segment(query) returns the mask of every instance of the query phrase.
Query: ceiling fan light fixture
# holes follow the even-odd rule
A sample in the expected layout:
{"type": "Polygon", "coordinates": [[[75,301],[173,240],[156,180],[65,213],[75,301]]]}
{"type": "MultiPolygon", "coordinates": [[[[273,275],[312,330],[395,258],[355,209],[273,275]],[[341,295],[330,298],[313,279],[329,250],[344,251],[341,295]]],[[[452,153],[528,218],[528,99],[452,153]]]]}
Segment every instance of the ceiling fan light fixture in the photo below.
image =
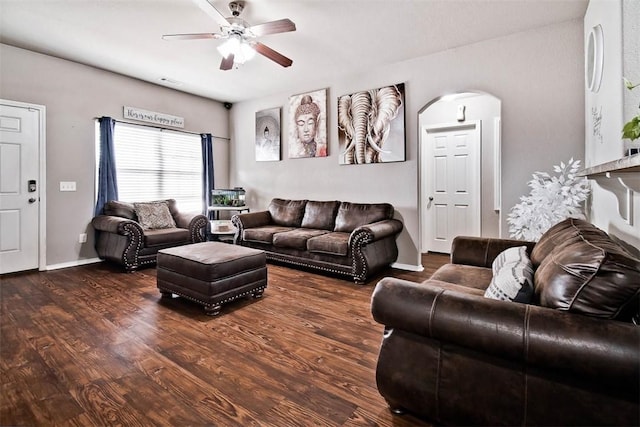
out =
{"type": "Polygon", "coordinates": [[[266,35],[296,31],[296,26],[290,19],[286,18],[251,26],[239,16],[246,3],[242,0],[235,0],[228,4],[233,16],[225,17],[216,9],[211,0],[195,0],[199,5],[204,4],[203,10],[209,14],[219,23],[220,33],[202,33],[166,34],[161,37],[166,40],[184,40],[215,39],[225,41],[217,47],[223,58],[220,64],[220,70],[229,70],[252,59],[258,53],[284,67],[292,66],[293,61],[273,49],[254,39],[266,35]]]}
{"type": "Polygon", "coordinates": [[[245,62],[250,60],[255,56],[256,52],[251,45],[242,39],[240,35],[231,35],[227,41],[226,41],[217,48],[220,53],[224,58],[228,58],[230,54],[234,54],[234,64],[244,64],[245,62]]]}
{"type": "Polygon", "coordinates": [[[225,59],[231,54],[236,54],[240,49],[241,41],[239,36],[232,35],[223,43],[216,48],[225,59]]]}
{"type": "Polygon", "coordinates": [[[245,61],[251,60],[254,56],[255,56],[256,52],[250,44],[246,42],[243,42],[240,46],[240,50],[241,54],[239,56],[243,57],[245,61]]]}

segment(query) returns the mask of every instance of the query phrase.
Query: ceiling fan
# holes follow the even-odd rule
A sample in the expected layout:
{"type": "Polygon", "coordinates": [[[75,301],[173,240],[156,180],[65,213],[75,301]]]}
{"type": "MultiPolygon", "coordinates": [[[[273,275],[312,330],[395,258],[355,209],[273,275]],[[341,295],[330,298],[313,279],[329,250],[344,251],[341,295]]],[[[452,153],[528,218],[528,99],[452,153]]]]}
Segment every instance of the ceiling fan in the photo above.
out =
{"type": "Polygon", "coordinates": [[[170,40],[219,39],[227,40],[217,48],[223,56],[220,66],[221,71],[232,69],[234,64],[241,64],[250,59],[257,52],[284,67],[292,66],[292,60],[256,40],[259,36],[295,31],[297,26],[288,18],[251,26],[239,16],[244,8],[244,1],[237,0],[228,3],[232,16],[226,18],[207,0],[194,0],[205,12],[219,23],[221,33],[171,34],[163,35],[163,39],[170,40]]]}

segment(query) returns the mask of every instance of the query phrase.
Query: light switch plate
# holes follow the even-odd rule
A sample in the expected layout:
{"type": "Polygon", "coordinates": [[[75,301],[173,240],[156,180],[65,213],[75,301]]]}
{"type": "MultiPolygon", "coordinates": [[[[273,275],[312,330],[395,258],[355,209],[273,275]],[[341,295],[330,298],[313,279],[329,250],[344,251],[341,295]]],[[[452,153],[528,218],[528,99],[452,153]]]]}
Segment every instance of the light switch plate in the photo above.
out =
{"type": "Polygon", "coordinates": [[[67,182],[61,181],[60,184],[60,191],[63,192],[69,192],[76,191],[76,183],[75,181],[71,181],[67,182]]]}

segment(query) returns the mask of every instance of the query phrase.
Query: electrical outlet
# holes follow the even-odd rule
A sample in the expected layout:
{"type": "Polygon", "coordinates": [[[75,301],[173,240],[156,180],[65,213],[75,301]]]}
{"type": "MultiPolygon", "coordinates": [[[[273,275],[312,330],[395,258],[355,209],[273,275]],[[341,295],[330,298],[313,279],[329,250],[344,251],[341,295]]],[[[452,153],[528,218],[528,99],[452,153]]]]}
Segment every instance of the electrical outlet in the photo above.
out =
{"type": "Polygon", "coordinates": [[[75,181],[65,182],[61,181],[60,184],[60,191],[63,192],[72,192],[76,191],[76,183],[75,181]]]}
{"type": "Polygon", "coordinates": [[[81,243],[86,243],[87,241],[87,235],[86,233],[83,233],[79,234],[78,242],[81,243]]]}

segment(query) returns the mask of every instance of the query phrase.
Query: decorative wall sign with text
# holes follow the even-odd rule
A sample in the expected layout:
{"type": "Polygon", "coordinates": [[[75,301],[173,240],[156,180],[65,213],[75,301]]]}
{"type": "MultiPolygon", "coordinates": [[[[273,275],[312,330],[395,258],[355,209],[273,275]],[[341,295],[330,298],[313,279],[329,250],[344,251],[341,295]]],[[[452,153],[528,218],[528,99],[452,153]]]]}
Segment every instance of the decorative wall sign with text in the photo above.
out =
{"type": "Polygon", "coordinates": [[[167,126],[182,128],[184,128],[184,118],[163,113],[149,111],[133,107],[125,106],[123,108],[123,114],[124,118],[167,126]]]}

